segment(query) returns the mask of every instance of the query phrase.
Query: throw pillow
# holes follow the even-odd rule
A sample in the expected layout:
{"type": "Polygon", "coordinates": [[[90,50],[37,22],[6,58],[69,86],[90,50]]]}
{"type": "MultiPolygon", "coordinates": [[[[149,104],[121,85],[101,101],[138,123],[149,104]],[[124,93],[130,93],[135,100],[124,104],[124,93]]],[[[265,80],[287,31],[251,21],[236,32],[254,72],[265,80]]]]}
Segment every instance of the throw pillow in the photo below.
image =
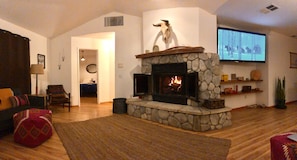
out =
{"type": "Polygon", "coordinates": [[[21,106],[25,106],[30,105],[30,103],[28,99],[28,97],[25,93],[24,95],[12,96],[11,95],[10,100],[13,108],[14,107],[21,106]]]}
{"type": "Polygon", "coordinates": [[[0,111],[3,110],[7,109],[12,107],[9,97],[14,95],[11,89],[9,88],[4,88],[0,89],[0,111]]]}

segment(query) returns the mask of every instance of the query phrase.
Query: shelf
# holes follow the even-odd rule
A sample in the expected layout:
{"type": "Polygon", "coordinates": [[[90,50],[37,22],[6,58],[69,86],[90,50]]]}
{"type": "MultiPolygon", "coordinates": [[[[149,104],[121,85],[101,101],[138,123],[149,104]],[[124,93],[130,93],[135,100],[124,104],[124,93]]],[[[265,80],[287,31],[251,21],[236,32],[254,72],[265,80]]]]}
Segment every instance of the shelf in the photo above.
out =
{"type": "Polygon", "coordinates": [[[147,53],[136,55],[136,58],[148,58],[158,56],[167,55],[171,55],[187,53],[202,53],[204,52],[204,48],[202,47],[192,47],[181,46],[177,47],[173,47],[165,50],[164,51],[160,51],[147,53]]]}
{"type": "Polygon", "coordinates": [[[221,84],[229,84],[242,83],[255,82],[261,82],[264,80],[245,80],[241,81],[237,80],[230,80],[228,81],[221,81],[221,84]]]}
{"type": "MultiPolygon", "coordinates": [[[[243,81],[237,80],[231,80],[227,81],[221,81],[221,85],[235,84],[248,83],[262,82],[264,80],[241,80],[243,81]]],[[[219,95],[221,95],[221,97],[233,96],[246,94],[259,93],[263,92],[263,91],[258,89],[256,90],[257,89],[253,89],[249,92],[244,92],[230,93],[226,94],[223,92],[219,95]]]]}
{"type": "Polygon", "coordinates": [[[221,97],[230,96],[241,95],[246,94],[259,93],[264,92],[261,90],[253,90],[249,92],[243,92],[233,93],[227,94],[221,93],[221,95],[220,93],[221,97]]]}

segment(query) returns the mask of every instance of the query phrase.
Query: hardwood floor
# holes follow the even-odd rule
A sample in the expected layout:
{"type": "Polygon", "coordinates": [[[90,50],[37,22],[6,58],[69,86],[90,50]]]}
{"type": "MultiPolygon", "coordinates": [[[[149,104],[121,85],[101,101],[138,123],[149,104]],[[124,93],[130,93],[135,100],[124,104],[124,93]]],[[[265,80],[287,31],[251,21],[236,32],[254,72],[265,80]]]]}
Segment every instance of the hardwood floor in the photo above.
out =
{"type": "MultiPolygon", "coordinates": [[[[287,109],[283,110],[272,108],[247,108],[237,109],[232,111],[232,118],[233,126],[219,130],[204,132],[197,132],[185,131],[195,134],[230,139],[232,142],[227,159],[231,160],[246,159],[257,159],[262,160],[270,159],[270,144],[269,140],[273,135],[290,131],[297,128],[297,103],[290,103],[287,109]]],[[[52,137],[41,145],[35,148],[28,148],[15,143],[14,143],[12,134],[5,136],[0,139],[0,159],[20,159],[24,160],[28,159],[64,160],[68,160],[69,158],[55,130],[52,137]]],[[[81,107],[72,107],[70,112],[68,112],[68,108],[56,107],[52,107],[53,113],[53,123],[62,122],[80,121],[100,117],[108,116],[112,115],[112,103],[108,103],[97,105],[93,98],[83,98],[81,107]]]]}

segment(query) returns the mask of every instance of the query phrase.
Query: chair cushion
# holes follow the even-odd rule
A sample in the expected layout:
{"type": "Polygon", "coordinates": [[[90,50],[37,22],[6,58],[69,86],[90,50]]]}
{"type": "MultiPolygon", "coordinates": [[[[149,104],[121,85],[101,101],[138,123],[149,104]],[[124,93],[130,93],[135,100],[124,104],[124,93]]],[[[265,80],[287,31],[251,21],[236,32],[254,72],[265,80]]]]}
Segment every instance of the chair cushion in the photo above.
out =
{"type": "Polygon", "coordinates": [[[63,94],[64,93],[64,89],[62,85],[49,85],[48,88],[48,92],[54,94],[63,94]]]}
{"type": "Polygon", "coordinates": [[[54,94],[52,95],[51,96],[51,102],[54,103],[65,103],[69,101],[69,97],[68,99],[65,94],[54,94]]]}
{"type": "Polygon", "coordinates": [[[51,97],[58,98],[65,98],[66,97],[65,94],[52,94],[51,97]]]}

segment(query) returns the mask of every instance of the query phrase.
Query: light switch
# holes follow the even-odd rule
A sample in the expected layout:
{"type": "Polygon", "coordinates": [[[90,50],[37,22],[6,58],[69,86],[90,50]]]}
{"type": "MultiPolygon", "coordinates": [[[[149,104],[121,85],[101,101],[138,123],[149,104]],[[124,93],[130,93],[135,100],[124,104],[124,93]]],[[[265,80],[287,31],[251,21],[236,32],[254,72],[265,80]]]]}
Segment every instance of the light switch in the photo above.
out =
{"type": "Polygon", "coordinates": [[[124,68],[124,67],[123,63],[118,63],[118,68],[124,68]]]}

